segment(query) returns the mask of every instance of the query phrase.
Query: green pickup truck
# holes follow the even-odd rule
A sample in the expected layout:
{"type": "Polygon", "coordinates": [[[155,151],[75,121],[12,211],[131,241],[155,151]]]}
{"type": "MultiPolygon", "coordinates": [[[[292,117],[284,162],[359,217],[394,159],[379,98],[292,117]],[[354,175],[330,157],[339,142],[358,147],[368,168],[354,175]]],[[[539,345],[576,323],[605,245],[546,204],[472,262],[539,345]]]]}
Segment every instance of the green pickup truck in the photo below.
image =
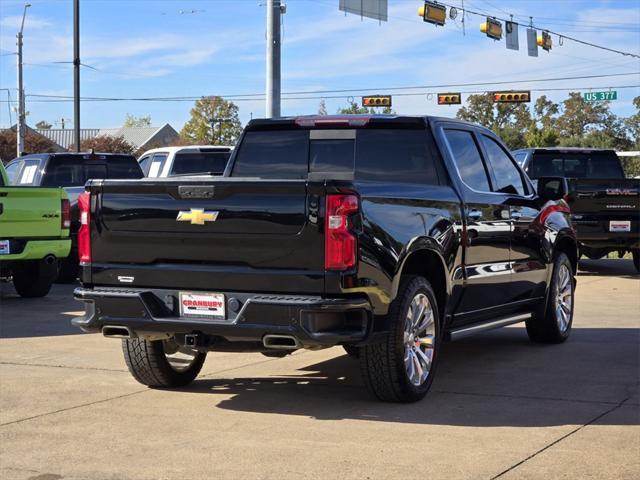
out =
{"type": "Polygon", "coordinates": [[[70,251],[71,241],[69,237],[70,221],[70,207],[67,194],[62,188],[50,188],[10,186],[5,169],[0,162],[0,277],[12,277],[15,289],[23,297],[41,297],[47,294],[58,274],[59,260],[67,257],[70,251]]]}

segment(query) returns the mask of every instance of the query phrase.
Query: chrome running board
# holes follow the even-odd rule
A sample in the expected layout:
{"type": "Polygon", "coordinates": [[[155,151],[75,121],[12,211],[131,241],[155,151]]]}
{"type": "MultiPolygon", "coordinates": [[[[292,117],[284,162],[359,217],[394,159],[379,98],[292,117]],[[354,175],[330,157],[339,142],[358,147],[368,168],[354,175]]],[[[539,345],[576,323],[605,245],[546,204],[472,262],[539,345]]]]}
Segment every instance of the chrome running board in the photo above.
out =
{"type": "Polygon", "coordinates": [[[449,330],[448,333],[448,338],[451,340],[456,340],[485,331],[502,327],[524,321],[532,317],[531,313],[526,313],[524,314],[513,315],[500,318],[489,322],[461,327],[449,330]]]}

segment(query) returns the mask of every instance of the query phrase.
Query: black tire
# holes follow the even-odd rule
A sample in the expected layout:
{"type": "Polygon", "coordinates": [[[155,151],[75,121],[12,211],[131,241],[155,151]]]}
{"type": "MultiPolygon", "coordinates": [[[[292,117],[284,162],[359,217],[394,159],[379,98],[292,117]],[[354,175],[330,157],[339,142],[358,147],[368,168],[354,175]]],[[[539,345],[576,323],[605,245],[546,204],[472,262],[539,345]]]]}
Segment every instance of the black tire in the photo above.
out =
{"type": "Polygon", "coordinates": [[[377,398],[383,401],[408,403],[420,400],[426,395],[433,381],[439,353],[440,337],[439,313],[435,295],[431,286],[424,277],[416,276],[404,276],[401,281],[396,299],[392,302],[388,315],[389,330],[383,341],[360,348],[360,362],[363,379],[370,392],[377,398]],[[414,385],[410,380],[405,363],[405,324],[411,304],[420,293],[426,296],[433,313],[433,329],[430,366],[425,381],[419,385],[414,385]]]}
{"type": "Polygon", "coordinates": [[[46,269],[38,262],[25,262],[11,269],[12,273],[14,288],[21,297],[28,298],[36,298],[46,296],[49,292],[56,276],[54,268],[52,275],[51,269],[46,269]]]}
{"type": "Polygon", "coordinates": [[[57,278],[55,283],[67,284],[75,282],[77,280],[79,273],[79,261],[77,255],[72,252],[69,256],[61,261],[60,266],[60,270],[57,278]]]}
{"type": "Polygon", "coordinates": [[[351,345],[343,345],[343,348],[349,357],[356,359],[360,358],[360,347],[358,347],[351,345]]]}
{"type": "Polygon", "coordinates": [[[526,327],[528,335],[531,341],[538,343],[548,343],[555,344],[564,342],[569,336],[571,332],[575,303],[575,273],[567,256],[563,253],[559,253],[555,259],[554,264],[551,283],[548,291],[548,295],[544,303],[540,308],[526,323],[526,327]],[[569,277],[571,297],[571,306],[570,311],[567,315],[566,326],[558,320],[560,313],[558,312],[559,306],[558,294],[562,279],[561,275],[563,270],[569,272],[569,277]]]}
{"type": "Polygon", "coordinates": [[[122,347],[125,361],[132,376],[141,384],[158,388],[173,388],[187,386],[198,376],[206,357],[206,353],[194,351],[194,360],[183,370],[178,370],[170,364],[165,352],[165,340],[151,341],[139,338],[122,340],[122,347]]]}
{"type": "Polygon", "coordinates": [[[633,250],[632,251],[632,256],[634,265],[637,273],[640,273],[640,249],[635,249],[633,250]]]}

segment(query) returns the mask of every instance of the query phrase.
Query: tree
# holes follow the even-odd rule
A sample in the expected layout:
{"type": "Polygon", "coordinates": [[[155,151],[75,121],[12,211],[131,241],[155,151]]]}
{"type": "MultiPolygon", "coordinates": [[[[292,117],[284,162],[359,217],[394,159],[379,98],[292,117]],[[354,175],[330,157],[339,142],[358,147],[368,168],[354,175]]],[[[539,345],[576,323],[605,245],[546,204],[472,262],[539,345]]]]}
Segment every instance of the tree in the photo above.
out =
{"type": "Polygon", "coordinates": [[[318,111],[318,115],[326,116],[327,114],[326,104],[324,99],[321,99],[319,105],[318,111]]]}
{"type": "Polygon", "coordinates": [[[557,131],[551,127],[538,127],[535,122],[532,122],[531,126],[525,134],[524,139],[527,147],[552,147],[558,145],[558,138],[557,131]]]}
{"type": "Polygon", "coordinates": [[[492,93],[469,96],[465,105],[458,110],[457,118],[482,125],[490,129],[500,136],[510,149],[521,148],[526,144],[525,135],[532,123],[532,118],[526,103],[494,103],[492,93]]]}
{"type": "Polygon", "coordinates": [[[339,108],[337,114],[366,114],[370,113],[369,108],[358,105],[354,100],[350,100],[348,106],[346,107],[339,108]]]}
{"type": "Polygon", "coordinates": [[[124,120],[123,127],[151,127],[151,116],[149,115],[138,117],[136,117],[127,113],[124,120]]]}
{"type": "Polygon", "coordinates": [[[557,127],[561,138],[578,138],[583,137],[590,131],[602,125],[613,115],[610,111],[609,106],[609,102],[586,102],[583,97],[579,92],[569,92],[569,98],[563,101],[562,113],[557,120],[557,127]]]}
{"type": "Polygon", "coordinates": [[[640,150],[640,96],[638,96],[633,99],[633,104],[636,109],[636,113],[625,119],[624,122],[627,129],[634,142],[634,147],[636,150],[640,150]]]}
{"type": "MultiPolygon", "coordinates": [[[[116,136],[101,135],[81,141],[80,148],[81,151],[88,151],[92,149],[97,153],[119,153],[130,154],[134,153],[135,147],[129,143],[121,136],[116,136]]],[[[71,145],[68,151],[75,151],[75,146],[71,145]]]]}
{"type": "Polygon", "coordinates": [[[181,131],[180,136],[184,142],[193,144],[197,143],[219,145],[234,145],[243,129],[238,114],[238,108],[232,101],[226,101],[220,96],[211,96],[198,99],[191,111],[191,119],[186,123],[181,131]]]}
{"type": "Polygon", "coordinates": [[[50,129],[52,128],[52,124],[49,123],[44,120],[41,120],[35,124],[35,127],[38,129],[50,129]]]}
{"type": "MultiPolygon", "coordinates": [[[[25,153],[50,153],[55,151],[54,143],[47,138],[39,134],[28,129],[25,134],[25,153]]],[[[17,137],[14,129],[6,129],[1,131],[0,132],[0,158],[5,164],[16,157],[16,153],[17,137]]]]}
{"type": "Polygon", "coordinates": [[[543,95],[536,100],[533,111],[534,111],[535,119],[538,125],[544,129],[553,129],[555,128],[560,108],[559,105],[550,100],[547,99],[546,95],[543,95]]]}

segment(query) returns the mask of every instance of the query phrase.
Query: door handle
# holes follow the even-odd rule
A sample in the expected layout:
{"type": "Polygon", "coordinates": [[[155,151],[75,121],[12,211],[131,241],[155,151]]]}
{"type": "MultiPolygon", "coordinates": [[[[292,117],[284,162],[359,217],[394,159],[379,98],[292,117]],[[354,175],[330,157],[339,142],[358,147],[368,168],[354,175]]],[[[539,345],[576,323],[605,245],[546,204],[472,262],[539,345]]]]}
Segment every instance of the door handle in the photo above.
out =
{"type": "Polygon", "coordinates": [[[511,213],[511,218],[515,220],[517,220],[521,218],[522,216],[522,212],[519,210],[512,210],[511,213]]]}
{"type": "Polygon", "coordinates": [[[482,212],[479,210],[474,209],[470,211],[469,211],[467,215],[468,219],[476,221],[482,218],[482,212]]]}

